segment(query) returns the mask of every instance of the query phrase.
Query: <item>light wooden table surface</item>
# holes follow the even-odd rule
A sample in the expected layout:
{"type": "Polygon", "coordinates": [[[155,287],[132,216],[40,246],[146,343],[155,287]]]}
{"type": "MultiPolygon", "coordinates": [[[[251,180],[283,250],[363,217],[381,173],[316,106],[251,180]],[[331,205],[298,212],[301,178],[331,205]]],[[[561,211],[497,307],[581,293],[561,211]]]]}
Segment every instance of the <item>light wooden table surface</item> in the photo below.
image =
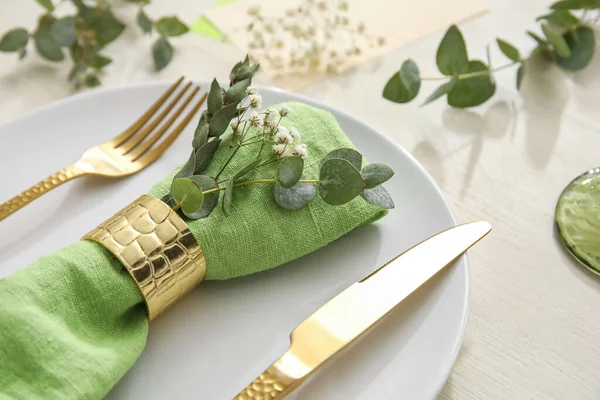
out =
{"type": "MultiPolygon", "coordinates": [[[[376,127],[412,153],[436,179],[460,222],[485,219],[494,225],[494,233],[470,252],[472,291],[468,327],[461,354],[440,399],[600,399],[600,279],[583,270],[563,250],[554,233],[553,213],[557,197],[572,178],[586,170],[600,165],[600,125],[598,109],[600,102],[600,54],[585,71],[569,75],[553,67],[535,66],[529,70],[521,95],[515,89],[513,70],[497,73],[498,93],[487,105],[468,111],[448,109],[442,100],[421,109],[417,104],[397,105],[385,101],[380,95],[383,85],[406,57],[414,58],[427,76],[435,73],[434,57],[441,32],[328,81],[301,92],[346,111],[376,127]]],[[[103,80],[105,87],[140,81],[172,79],[181,75],[201,79],[223,75],[241,55],[235,48],[190,34],[176,41],[176,56],[172,64],[158,75],[151,70],[148,39],[131,29],[105,51],[115,59],[103,80]]],[[[69,66],[49,64],[34,56],[18,63],[13,56],[0,57],[0,124],[41,106],[72,94],[65,81],[69,66]]],[[[472,56],[485,58],[485,45],[500,35],[527,52],[534,44],[524,33],[551,2],[543,0],[486,0],[491,12],[461,25],[472,56]]],[[[33,0],[0,0],[0,31],[19,25],[31,27],[39,9],[33,0]]],[[[150,13],[155,15],[176,14],[191,23],[211,1],[155,0],[150,13]]],[[[135,16],[120,9],[119,15],[130,23],[135,16]]],[[[492,45],[492,59],[501,60],[500,52],[492,45]]],[[[268,77],[259,76],[257,82],[269,84],[268,77]]]]}

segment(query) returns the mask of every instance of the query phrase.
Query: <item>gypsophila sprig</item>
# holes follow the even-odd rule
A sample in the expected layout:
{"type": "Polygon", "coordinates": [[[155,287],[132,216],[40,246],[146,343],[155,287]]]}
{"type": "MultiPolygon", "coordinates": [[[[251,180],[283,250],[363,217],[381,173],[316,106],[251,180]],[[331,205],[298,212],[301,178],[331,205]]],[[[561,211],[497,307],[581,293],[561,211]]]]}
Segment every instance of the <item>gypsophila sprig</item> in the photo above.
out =
{"type": "Polygon", "coordinates": [[[274,201],[284,209],[293,210],[303,207],[315,198],[318,189],[322,200],[331,205],[342,205],[360,195],[369,203],[388,209],[395,207],[391,197],[381,185],[393,176],[393,170],[382,164],[371,164],[362,168],[362,155],[353,149],[337,149],[329,153],[320,161],[319,176],[311,179],[304,176],[305,160],[310,159],[310,150],[306,143],[302,143],[302,136],[310,132],[299,132],[296,127],[287,126],[286,118],[294,112],[291,107],[284,105],[278,110],[271,108],[261,111],[262,99],[258,89],[250,85],[259,65],[251,65],[248,57],[237,64],[230,73],[229,89],[223,90],[216,79],[212,82],[208,98],[208,108],[202,112],[192,143],[192,152],[188,160],[174,177],[170,193],[163,198],[166,203],[190,219],[204,218],[211,214],[216,206],[222,191],[222,210],[225,215],[232,213],[233,193],[239,187],[257,184],[271,184],[274,201]],[[229,152],[215,174],[210,176],[203,174],[221,143],[221,137],[231,126],[231,141],[221,150],[229,152]],[[249,145],[256,155],[250,163],[236,171],[230,171],[232,163],[241,148],[249,145]],[[266,173],[264,177],[244,180],[245,176],[253,171],[265,171],[264,166],[275,166],[276,173],[266,173]],[[236,95],[240,90],[244,98],[236,95]]]}
{"type": "Polygon", "coordinates": [[[385,40],[381,37],[377,37],[369,33],[364,23],[352,21],[348,13],[349,7],[348,2],[336,0],[310,0],[285,10],[284,16],[272,17],[270,12],[263,13],[260,6],[254,5],[247,9],[252,21],[246,26],[250,56],[254,59],[264,60],[277,76],[285,76],[318,72],[333,74],[346,67],[350,60],[360,56],[366,48],[384,46],[385,40]]]}
{"type": "Polygon", "coordinates": [[[383,90],[383,97],[395,103],[407,103],[416,98],[419,93],[422,81],[443,81],[424,101],[424,105],[446,95],[447,103],[453,107],[464,108],[477,106],[486,102],[495,94],[496,88],[493,73],[509,68],[516,68],[516,87],[520,90],[525,74],[525,65],[532,56],[539,53],[543,54],[549,62],[553,62],[566,71],[577,71],[586,67],[593,57],[596,45],[595,35],[591,25],[600,18],[600,0],[562,0],[553,4],[549,13],[538,18],[543,36],[530,31],[526,32],[538,45],[528,57],[522,57],[521,53],[515,46],[500,38],[496,40],[499,49],[509,62],[499,66],[492,66],[488,51],[487,63],[469,58],[465,41],[461,32],[456,26],[450,27],[439,45],[436,56],[436,64],[443,77],[421,77],[417,64],[411,59],[405,60],[399,71],[390,78],[383,90]],[[591,17],[591,12],[596,12],[595,16],[591,17]]]}
{"type": "MultiPolygon", "coordinates": [[[[93,3],[81,0],[71,0],[75,13],[66,14],[59,10],[70,2],[65,0],[37,0],[43,8],[43,13],[39,16],[37,26],[30,32],[24,28],[14,28],[5,33],[0,40],[0,52],[16,53],[21,60],[27,55],[28,47],[33,47],[42,58],[52,62],[62,62],[68,57],[73,65],[67,79],[75,88],[86,87],[95,87],[101,84],[100,77],[103,69],[112,63],[112,59],[101,53],[105,47],[120,36],[127,27],[112,12],[109,2],[99,0],[93,3]]],[[[150,35],[156,34],[157,38],[150,48],[155,69],[160,70],[164,68],[171,62],[174,52],[170,39],[188,33],[188,27],[175,16],[162,17],[155,20],[150,18],[145,12],[144,8],[151,0],[127,0],[138,7],[137,23],[143,34],[150,35]]]]}

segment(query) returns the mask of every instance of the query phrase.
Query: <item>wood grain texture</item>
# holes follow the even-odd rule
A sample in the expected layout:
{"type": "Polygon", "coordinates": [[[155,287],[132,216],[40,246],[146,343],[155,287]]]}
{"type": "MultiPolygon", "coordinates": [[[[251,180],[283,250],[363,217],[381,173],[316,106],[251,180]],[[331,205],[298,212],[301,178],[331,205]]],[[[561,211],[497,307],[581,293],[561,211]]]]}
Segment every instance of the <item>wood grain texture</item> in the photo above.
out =
{"type": "MultiPolygon", "coordinates": [[[[435,76],[434,53],[441,37],[439,33],[359,67],[354,71],[306,89],[302,93],[344,110],[369,123],[411,152],[438,181],[459,222],[486,219],[494,226],[493,234],[470,252],[471,278],[471,305],[465,341],[456,366],[439,398],[443,400],[486,399],[600,399],[600,348],[597,337],[600,320],[600,279],[584,271],[566,254],[554,235],[553,218],[555,203],[564,186],[583,171],[600,165],[600,123],[597,110],[600,103],[600,56],[584,71],[572,74],[540,65],[530,66],[521,95],[515,89],[515,70],[497,73],[498,94],[486,105],[470,111],[450,110],[441,100],[421,109],[418,104],[396,105],[381,99],[381,91],[389,76],[398,69],[403,59],[411,57],[421,66],[423,75],[435,76]]],[[[151,72],[147,40],[129,33],[128,40],[119,40],[107,47],[107,55],[115,58],[103,80],[105,87],[143,80],[174,79],[183,74],[201,79],[223,75],[240,56],[235,49],[188,34],[177,41],[178,50],[172,65],[158,74],[151,72]]],[[[4,55],[0,64],[0,122],[6,122],[37,107],[71,94],[65,81],[69,65],[53,66],[33,57],[23,63],[4,55]]],[[[544,13],[550,0],[486,0],[490,13],[461,25],[473,58],[485,59],[485,45],[492,44],[492,60],[497,66],[507,62],[493,44],[497,35],[516,44],[526,53],[535,45],[523,32],[534,27],[534,18],[544,13]]],[[[31,26],[40,8],[32,1],[6,3],[0,16],[0,27],[20,25],[31,26]]],[[[211,1],[156,1],[151,11],[157,15],[177,14],[192,21],[211,1]]],[[[422,98],[435,87],[424,84],[422,98]]],[[[256,79],[265,85],[270,83],[263,74],[256,79]]],[[[135,14],[123,16],[133,22],[135,14]]]]}

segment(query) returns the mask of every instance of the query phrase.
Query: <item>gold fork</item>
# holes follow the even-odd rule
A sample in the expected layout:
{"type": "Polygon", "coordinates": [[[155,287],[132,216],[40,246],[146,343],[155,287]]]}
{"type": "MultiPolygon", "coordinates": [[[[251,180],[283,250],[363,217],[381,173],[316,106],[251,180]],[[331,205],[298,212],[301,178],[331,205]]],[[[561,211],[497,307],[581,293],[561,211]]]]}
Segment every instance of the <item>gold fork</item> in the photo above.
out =
{"type": "Polygon", "coordinates": [[[194,98],[200,88],[195,85],[177,109],[171,113],[171,111],[192,86],[192,82],[188,82],[171,100],[155,118],[151,119],[167,101],[183,81],[182,76],[136,121],[121,134],[105,143],[87,150],[79,160],[73,164],[50,176],[9,200],[0,205],[0,221],[49,191],[75,178],[85,175],[95,175],[111,177],[122,177],[138,172],[152,163],[168,148],[183,130],[198,111],[206,99],[207,92],[195,103],[191,109],[160,143],[156,144],[167,131],[194,98]],[[161,121],[165,121],[161,126],[157,128],[161,121]]]}

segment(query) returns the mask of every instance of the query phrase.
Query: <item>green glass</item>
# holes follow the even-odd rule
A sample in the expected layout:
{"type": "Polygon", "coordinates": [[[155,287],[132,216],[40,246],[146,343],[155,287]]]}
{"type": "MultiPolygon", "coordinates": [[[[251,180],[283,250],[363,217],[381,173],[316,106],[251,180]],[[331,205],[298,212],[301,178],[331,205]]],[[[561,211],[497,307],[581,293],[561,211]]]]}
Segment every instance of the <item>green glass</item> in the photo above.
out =
{"type": "Polygon", "coordinates": [[[558,201],[555,213],[555,220],[560,236],[570,253],[582,264],[596,274],[600,274],[600,168],[595,168],[579,176],[564,189],[558,201]]]}

